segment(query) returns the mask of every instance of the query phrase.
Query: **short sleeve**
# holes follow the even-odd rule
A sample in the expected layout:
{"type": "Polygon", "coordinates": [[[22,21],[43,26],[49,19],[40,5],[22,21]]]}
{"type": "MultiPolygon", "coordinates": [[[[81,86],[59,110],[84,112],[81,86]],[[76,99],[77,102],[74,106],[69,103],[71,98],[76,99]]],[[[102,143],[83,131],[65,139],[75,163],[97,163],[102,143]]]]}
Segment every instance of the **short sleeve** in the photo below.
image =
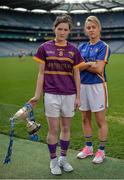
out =
{"type": "Polygon", "coordinates": [[[41,63],[45,63],[46,55],[44,48],[44,46],[42,44],[38,49],[35,55],[34,56],[34,60],[35,60],[41,63]]]}
{"type": "Polygon", "coordinates": [[[103,46],[99,49],[99,51],[97,55],[97,59],[96,57],[97,61],[102,60],[106,63],[108,63],[108,61],[110,54],[110,49],[108,45],[107,44],[103,46]]]}
{"type": "Polygon", "coordinates": [[[83,58],[82,58],[80,53],[78,49],[75,50],[74,64],[74,68],[78,68],[79,67],[83,64],[85,63],[83,58]]]}

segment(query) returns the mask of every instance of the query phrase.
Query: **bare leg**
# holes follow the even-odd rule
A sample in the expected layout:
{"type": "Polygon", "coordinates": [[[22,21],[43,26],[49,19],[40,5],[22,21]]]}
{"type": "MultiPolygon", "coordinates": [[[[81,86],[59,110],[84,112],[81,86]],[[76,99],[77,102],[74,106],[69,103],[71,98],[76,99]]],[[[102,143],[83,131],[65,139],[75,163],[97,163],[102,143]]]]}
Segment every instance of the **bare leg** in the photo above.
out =
{"type": "Polygon", "coordinates": [[[92,136],[92,131],[91,118],[91,111],[84,111],[86,112],[82,112],[82,127],[84,132],[84,136],[89,137],[87,136],[92,136]]]}
{"type": "Polygon", "coordinates": [[[70,138],[70,133],[71,119],[73,118],[67,117],[61,117],[60,124],[61,130],[60,135],[60,139],[62,139],[66,141],[68,141],[70,138]]]}
{"type": "Polygon", "coordinates": [[[107,137],[108,129],[107,123],[105,117],[105,109],[104,111],[96,112],[95,115],[96,119],[99,129],[99,137],[100,141],[106,141],[107,137]]]}
{"type": "Polygon", "coordinates": [[[56,144],[57,142],[57,138],[59,127],[59,122],[58,118],[54,117],[47,117],[48,125],[48,127],[49,131],[48,129],[47,142],[49,144],[56,144]]]}

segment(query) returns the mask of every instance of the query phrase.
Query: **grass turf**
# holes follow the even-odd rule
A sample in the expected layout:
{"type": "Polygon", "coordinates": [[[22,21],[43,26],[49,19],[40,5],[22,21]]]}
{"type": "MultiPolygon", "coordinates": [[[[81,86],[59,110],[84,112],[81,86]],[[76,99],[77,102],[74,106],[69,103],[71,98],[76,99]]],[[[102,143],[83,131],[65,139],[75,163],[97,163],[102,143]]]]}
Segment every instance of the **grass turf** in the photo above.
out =
{"type": "MultiPolygon", "coordinates": [[[[38,68],[36,63],[32,60],[32,57],[25,57],[25,60],[22,62],[19,61],[17,57],[11,58],[1,58],[0,61],[0,133],[8,134],[10,129],[9,122],[9,118],[20,108],[21,108],[28,99],[33,96],[35,89],[38,68]]],[[[109,97],[109,107],[107,111],[107,119],[109,127],[108,141],[107,143],[106,150],[107,156],[124,159],[124,120],[124,110],[123,112],[124,106],[124,95],[123,97],[124,87],[123,74],[124,60],[123,62],[124,55],[112,55],[109,63],[107,66],[109,97]]],[[[73,120],[71,132],[71,143],[70,148],[77,150],[82,148],[84,141],[82,131],[81,115],[80,112],[77,112],[73,120]]],[[[35,110],[35,116],[37,122],[41,122],[42,126],[40,133],[40,141],[46,143],[47,129],[47,125],[43,111],[43,105],[42,99],[35,110]],[[42,112],[40,111],[42,107],[42,112]]],[[[18,137],[28,139],[27,131],[26,128],[25,123],[17,122],[15,126],[15,136],[18,137]]],[[[93,117],[93,128],[94,132],[93,137],[94,149],[96,150],[98,146],[98,140],[97,136],[98,132],[98,129],[95,122],[93,117]]]]}
{"type": "MultiPolygon", "coordinates": [[[[9,139],[9,137],[5,135],[0,134],[0,142],[1,146],[0,155],[1,162],[0,163],[0,179],[123,179],[124,177],[124,161],[107,157],[104,163],[103,163],[99,165],[95,165],[90,161],[92,161],[92,157],[82,160],[80,160],[76,158],[76,154],[79,152],[74,150],[69,150],[68,154],[68,158],[69,162],[73,165],[74,171],[70,173],[65,173],[65,172],[60,176],[55,176],[50,173],[49,164],[49,157],[47,147],[46,145],[42,143],[34,142],[17,138],[14,138],[13,152],[12,157],[12,162],[7,165],[2,164],[2,159],[4,159],[4,155],[5,155],[9,139]]],[[[59,151],[58,149],[58,153],[59,155],[59,151]]]]}

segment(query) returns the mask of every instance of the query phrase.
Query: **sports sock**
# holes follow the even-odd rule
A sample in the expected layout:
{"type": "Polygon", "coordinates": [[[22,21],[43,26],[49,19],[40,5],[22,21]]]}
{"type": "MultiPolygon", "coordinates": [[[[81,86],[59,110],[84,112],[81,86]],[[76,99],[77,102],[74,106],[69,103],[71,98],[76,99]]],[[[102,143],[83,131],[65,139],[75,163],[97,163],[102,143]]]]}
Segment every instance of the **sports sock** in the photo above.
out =
{"type": "Polygon", "coordinates": [[[88,146],[92,146],[92,135],[90,136],[83,136],[85,137],[86,145],[88,146]]]}
{"type": "Polygon", "coordinates": [[[104,150],[105,148],[106,140],[100,140],[99,148],[100,150],[104,150]]]}
{"type": "Polygon", "coordinates": [[[60,139],[60,143],[61,151],[61,156],[66,156],[69,145],[70,141],[67,141],[60,139]]]}
{"type": "Polygon", "coordinates": [[[48,144],[49,154],[50,152],[50,158],[53,159],[57,157],[56,152],[57,143],[55,144],[48,144]]]}

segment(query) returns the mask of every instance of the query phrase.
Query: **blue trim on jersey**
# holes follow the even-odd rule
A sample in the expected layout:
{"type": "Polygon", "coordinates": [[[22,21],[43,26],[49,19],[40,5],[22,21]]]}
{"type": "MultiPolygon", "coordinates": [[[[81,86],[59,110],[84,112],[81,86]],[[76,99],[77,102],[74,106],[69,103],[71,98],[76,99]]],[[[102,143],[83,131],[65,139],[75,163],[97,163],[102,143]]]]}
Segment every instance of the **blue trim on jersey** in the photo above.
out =
{"type": "MultiPolygon", "coordinates": [[[[93,44],[93,45],[88,42],[87,43],[83,43],[79,46],[79,50],[81,54],[82,57],[84,58],[85,62],[89,62],[104,61],[106,63],[108,63],[108,59],[110,55],[110,49],[109,47],[104,41],[100,40],[95,44],[93,44]]],[[[106,81],[106,77],[105,68],[104,71],[103,78],[102,78],[100,78],[97,74],[90,72],[86,70],[80,72],[81,79],[81,83],[84,84],[92,84],[103,83],[103,80],[104,78],[104,81],[106,81]]]]}

